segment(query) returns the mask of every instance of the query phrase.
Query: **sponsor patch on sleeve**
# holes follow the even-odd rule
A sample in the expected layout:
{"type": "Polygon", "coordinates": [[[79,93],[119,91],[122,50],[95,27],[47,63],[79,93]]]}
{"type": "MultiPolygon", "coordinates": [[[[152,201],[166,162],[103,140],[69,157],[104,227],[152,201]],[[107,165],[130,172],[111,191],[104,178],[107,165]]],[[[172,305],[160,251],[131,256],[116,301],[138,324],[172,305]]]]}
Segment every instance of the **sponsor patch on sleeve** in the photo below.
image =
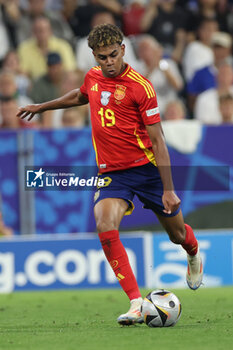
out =
{"type": "Polygon", "coordinates": [[[155,107],[157,108],[150,109],[146,111],[147,118],[148,117],[155,115],[159,113],[159,107],[155,107]]]}

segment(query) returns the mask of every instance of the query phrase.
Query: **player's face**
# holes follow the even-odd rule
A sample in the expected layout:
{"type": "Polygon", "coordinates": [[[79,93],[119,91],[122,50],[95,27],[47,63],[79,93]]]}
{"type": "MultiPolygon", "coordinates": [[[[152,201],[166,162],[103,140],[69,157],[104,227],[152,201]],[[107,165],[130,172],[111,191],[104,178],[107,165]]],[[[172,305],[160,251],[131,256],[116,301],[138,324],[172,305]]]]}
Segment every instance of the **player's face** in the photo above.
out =
{"type": "Polygon", "coordinates": [[[125,67],[125,62],[124,64],[123,58],[125,51],[125,45],[114,44],[112,45],[96,49],[93,53],[97,62],[100,66],[102,70],[104,76],[107,77],[113,78],[117,76],[122,73],[125,67]]]}

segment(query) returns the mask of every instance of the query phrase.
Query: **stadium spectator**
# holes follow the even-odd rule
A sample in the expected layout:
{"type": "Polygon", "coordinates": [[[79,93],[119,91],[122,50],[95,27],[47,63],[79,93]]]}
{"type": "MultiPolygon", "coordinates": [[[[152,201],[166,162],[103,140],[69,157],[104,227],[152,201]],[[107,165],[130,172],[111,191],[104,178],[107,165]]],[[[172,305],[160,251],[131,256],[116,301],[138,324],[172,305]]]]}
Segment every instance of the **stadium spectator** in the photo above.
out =
{"type": "Polygon", "coordinates": [[[36,103],[41,103],[53,99],[57,98],[59,95],[61,82],[64,75],[64,71],[62,61],[60,54],[52,52],[47,54],[47,65],[48,69],[46,74],[40,77],[33,83],[32,88],[29,94],[30,98],[36,103]]]}
{"type": "Polygon", "coordinates": [[[189,40],[196,40],[196,33],[202,21],[206,19],[214,20],[218,23],[218,27],[220,31],[228,32],[229,30],[228,21],[227,16],[228,18],[228,7],[226,3],[223,7],[220,0],[197,0],[197,8],[194,8],[189,14],[187,24],[187,29],[189,33],[189,40]]]}
{"type": "MultiPolygon", "coordinates": [[[[46,9],[53,10],[58,10],[58,11],[62,9],[63,3],[67,1],[68,0],[46,0],[46,9]]],[[[80,0],[72,0],[74,4],[75,3],[76,3],[80,0]]]]}
{"type": "Polygon", "coordinates": [[[186,118],[186,109],[184,104],[180,99],[176,99],[167,103],[167,104],[165,107],[163,120],[167,121],[167,120],[171,121],[178,120],[182,120],[186,118]]]}
{"type": "Polygon", "coordinates": [[[31,80],[21,71],[19,59],[17,51],[13,50],[10,50],[6,55],[3,60],[2,66],[2,70],[14,74],[18,92],[21,95],[28,95],[29,89],[31,85],[31,80]]]}
{"type": "Polygon", "coordinates": [[[37,17],[33,22],[33,35],[30,39],[26,40],[20,44],[18,50],[20,61],[20,65],[23,72],[27,74],[32,78],[35,79],[39,77],[47,72],[47,68],[46,57],[49,52],[57,52],[61,55],[64,69],[68,71],[76,68],[75,57],[71,46],[68,42],[53,35],[52,32],[50,22],[46,17],[37,17]]]}
{"type": "Polygon", "coordinates": [[[17,101],[14,97],[10,98],[4,98],[0,95],[0,129],[12,129],[29,128],[33,128],[38,126],[37,122],[35,121],[32,123],[26,123],[22,120],[15,120],[15,112],[16,114],[19,107],[20,107],[17,101]]]}
{"type": "Polygon", "coordinates": [[[121,14],[122,8],[120,3],[119,0],[107,0],[109,1],[101,0],[89,0],[90,3],[94,5],[102,6],[107,10],[112,12],[112,14],[119,15],[121,14]]]}
{"type": "Polygon", "coordinates": [[[233,95],[233,66],[227,62],[223,62],[219,67],[218,69],[217,80],[218,84],[217,86],[219,94],[220,95],[225,95],[229,94],[229,93],[233,95]]]}
{"type": "Polygon", "coordinates": [[[65,40],[72,44],[74,43],[74,36],[72,31],[69,25],[64,17],[63,17],[61,12],[53,10],[46,10],[46,0],[28,0],[28,6],[27,10],[21,11],[19,17],[14,22],[16,29],[17,42],[18,44],[30,38],[31,36],[31,30],[34,19],[40,16],[44,16],[48,18],[50,22],[53,34],[56,36],[65,40]]]}
{"type": "Polygon", "coordinates": [[[7,71],[1,71],[0,74],[0,96],[2,100],[15,99],[17,100],[18,104],[19,105],[23,105],[26,103],[30,103],[32,102],[29,97],[28,97],[24,95],[20,95],[18,89],[15,75],[11,72],[7,71]]]}
{"type": "Polygon", "coordinates": [[[194,109],[196,98],[199,94],[209,89],[216,87],[216,73],[214,67],[214,56],[213,51],[210,46],[211,46],[211,40],[214,33],[218,31],[218,25],[216,21],[211,19],[204,19],[200,24],[198,31],[198,39],[188,44],[185,50],[182,63],[184,76],[186,81],[187,100],[188,108],[192,114],[194,109]]]}
{"type": "Polygon", "coordinates": [[[84,75],[82,71],[76,69],[76,70],[68,72],[67,71],[63,78],[61,85],[61,89],[60,93],[63,95],[76,87],[78,87],[82,85],[82,80],[83,82],[84,75]]]}
{"type": "Polygon", "coordinates": [[[3,11],[4,9],[3,5],[0,4],[0,44],[1,42],[0,49],[0,64],[3,59],[8,51],[9,51],[11,45],[10,40],[8,36],[7,29],[4,19],[4,15],[3,11]]]}
{"type": "Polygon", "coordinates": [[[69,128],[75,128],[80,129],[86,126],[86,120],[84,115],[80,110],[79,108],[75,107],[72,108],[64,110],[62,116],[62,127],[69,128]]]}
{"type": "MultiPolygon", "coordinates": [[[[109,12],[116,18],[120,18],[122,11],[122,6],[118,0],[87,0],[84,4],[79,1],[75,10],[68,20],[69,23],[76,37],[80,38],[87,37],[93,25],[91,24],[93,16],[99,12],[109,12]]],[[[68,1],[73,1],[71,0],[65,0],[68,1]]]]}
{"type": "MultiPolygon", "coordinates": [[[[63,68],[62,60],[60,55],[56,52],[52,52],[47,54],[47,65],[48,69],[46,74],[43,75],[36,80],[35,80],[29,93],[30,98],[36,103],[42,103],[47,101],[51,99],[54,99],[60,96],[60,92],[61,86],[65,72],[63,68]]],[[[42,113],[40,118],[41,126],[46,128],[51,127],[51,123],[49,119],[52,118],[52,116],[49,118],[48,115],[42,113]]]]}
{"type": "MultiPolygon", "coordinates": [[[[60,86],[59,96],[63,95],[74,89],[81,86],[84,76],[82,72],[78,70],[67,72],[63,75],[63,77],[60,86]]],[[[45,111],[43,114],[43,127],[48,128],[61,128],[62,126],[62,116],[64,111],[63,109],[59,109],[57,110],[45,111]]],[[[85,120],[85,124],[89,124],[89,107],[86,105],[84,105],[79,107],[79,114],[83,115],[82,116],[82,119],[85,120]]]]}
{"type": "Polygon", "coordinates": [[[143,61],[143,65],[140,69],[140,73],[141,73],[150,80],[156,90],[158,102],[160,110],[161,115],[163,116],[166,104],[170,101],[174,100],[178,97],[178,93],[182,90],[183,86],[183,80],[177,65],[175,61],[170,58],[163,60],[163,49],[161,45],[157,42],[155,38],[150,35],[143,35],[138,43],[138,56],[143,61]]]}
{"type": "Polygon", "coordinates": [[[66,20],[70,27],[74,35],[74,32],[72,28],[74,25],[75,27],[75,21],[71,23],[69,22],[75,19],[74,14],[75,16],[75,11],[78,7],[78,5],[79,1],[77,0],[76,1],[72,0],[63,0],[61,4],[61,6],[60,10],[63,16],[66,20]]]}
{"type": "Polygon", "coordinates": [[[133,35],[133,36],[137,35],[142,34],[142,29],[140,23],[145,11],[145,5],[147,2],[147,0],[126,0],[123,7],[122,14],[122,26],[123,32],[125,36],[133,35]]]}
{"type": "Polygon", "coordinates": [[[221,95],[219,98],[219,104],[221,116],[221,122],[223,123],[232,124],[233,122],[233,96],[232,94],[228,94],[226,95],[221,95]]]}
{"type": "Polygon", "coordinates": [[[233,37],[233,4],[232,0],[229,0],[232,2],[229,5],[230,8],[227,19],[228,21],[229,32],[233,37]]]}
{"type": "MultiPolygon", "coordinates": [[[[77,44],[76,55],[77,64],[78,68],[82,70],[85,73],[90,69],[97,64],[94,56],[90,50],[87,41],[87,37],[86,37],[79,40],[77,44]]],[[[134,50],[129,38],[124,37],[124,44],[126,45],[125,58],[126,62],[130,64],[133,68],[138,69],[139,63],[134,52],[134,50]]],[[[109,12],[103,11],[105,12],[99,12],[94,15],[91,22],[91,27],[93,28],[98,25],[106,23],[115,24],[115,20],[112,14],[109,12]]]]}
{"type": "Polygon", "coordinates": [[[211,39],[211,43],[214,54],[214,59],[215,67],[219,67],[222,63],[227,62],[233,66],[232,47],[232,38],[230,34],[223,32],[215,32],[212,37],[211,39]]]}
{"type": "Polygon", "coordinates": [[[221,96],[231,95],[233,96],[233,67],[226,62],[219,67],[217,75],[217,87],[208,90],[200,94],[197,99],[194,111],[194,117],[203,123],[208,124],[221,124],[222,118],[220,109],[219,100],[221,96]]]}
{"type": "Polygon", "coordinates": [[[192,10],[192,11],[196,10],[198,6],[197,2],[199,1],[197,0],[177,0],[177,5],[178,5],[186,10],[192,10]]]}
{"type": "Polygon", "coordinates": [[[14,114],[17,109],[26,103],[31,105],[32,101],[28,96],[20,95],[17,88],[16,79],[13,73],[5,71],[0,72],[0,102],[1,106],[0,115],[0,119],[1,127],[16,127],[23,126],[28,127],[27,123],[16,123],[14,119],[14,114]]]}
{"type": "Polygon", "coordinates": [[[149,4],[146,7],[146,9],[141,21],[141,30],[154,36],[158,41],[164,48],[165,54],[171,57],[178,62],[181,62],[181,60],[186,43],[186,15],[184,10],[176,5],[176,0],[159,1],[155,0],[150,0],[149,4]]]}
{"type": "Polygon", "coordinates": [[[17,28],[15,27],[15,23],[19,20],[21,13],[20,11],[19,0],[4,0],[2,1],[1,1],[2,19],[6,27],[11,49],[17,47],[17,28]]]}

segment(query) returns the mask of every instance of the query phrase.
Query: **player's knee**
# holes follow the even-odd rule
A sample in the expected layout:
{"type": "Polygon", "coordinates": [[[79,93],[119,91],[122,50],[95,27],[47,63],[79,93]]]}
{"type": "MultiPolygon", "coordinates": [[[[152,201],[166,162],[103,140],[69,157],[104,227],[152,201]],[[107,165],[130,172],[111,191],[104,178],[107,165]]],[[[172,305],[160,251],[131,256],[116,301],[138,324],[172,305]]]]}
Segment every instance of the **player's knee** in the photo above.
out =
{"type": "Polygon", "coordinates": [[[96,225],[97,231],[98,233],[105,232],[113,230],[117,230],[119,228],[117,228],[115,223],[113,221],[109,220],[101,219],[101,218],[96,220],[96,225]]]}
{"type": "Polygon", "coordinates": [[[171,234],[169,234],[170,239],[173,243],[177,244],[181,244],[184,243],[186,235],[186,231],[185,228],[179,228],[181,229],[177,229],[171,234]]]}

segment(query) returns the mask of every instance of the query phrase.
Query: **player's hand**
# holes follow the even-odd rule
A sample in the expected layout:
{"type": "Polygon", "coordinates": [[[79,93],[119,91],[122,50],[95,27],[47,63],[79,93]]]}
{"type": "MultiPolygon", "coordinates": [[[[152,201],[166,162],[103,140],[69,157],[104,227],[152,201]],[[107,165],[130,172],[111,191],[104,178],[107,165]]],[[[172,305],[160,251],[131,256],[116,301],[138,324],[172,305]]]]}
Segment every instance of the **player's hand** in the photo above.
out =
{"type": "Polygon", "coordinates": [[[33,118],[35,114],[41,112],[40,108],[40,104],[35,104],[31,105],[28,105],[24,107],[20,107],[16,116],[22,119],[28,117],[28,121],[29,121],[33,118]]]}
{"type": "Polygon", "coordinates": [[[164,191],[162,198],[162,203],[163,201],[164,208],[163,212],[167,214],[170,214],[178,209],[180,205],[181,201],[175,193],[174,191],[164,191]]]}

